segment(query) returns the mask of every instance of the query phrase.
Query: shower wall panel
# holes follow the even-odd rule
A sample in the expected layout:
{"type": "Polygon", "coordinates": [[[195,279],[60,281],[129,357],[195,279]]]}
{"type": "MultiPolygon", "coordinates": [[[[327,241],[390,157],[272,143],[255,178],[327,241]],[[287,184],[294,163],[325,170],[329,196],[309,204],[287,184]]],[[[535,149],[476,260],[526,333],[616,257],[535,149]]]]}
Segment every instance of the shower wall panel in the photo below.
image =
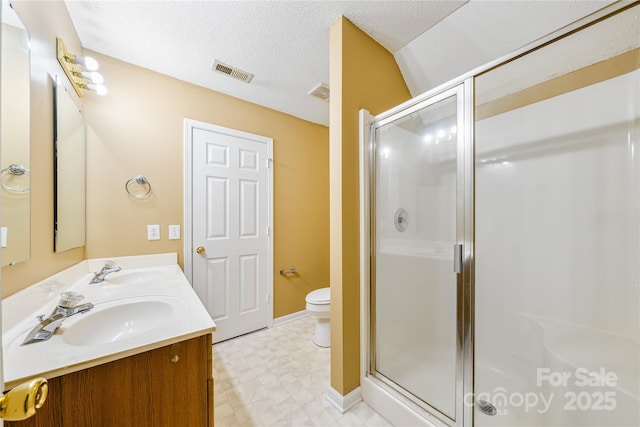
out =
{"type": "Polygon", "coordinates": [[[640,91],[638,6],[618,15],[477,78],[476,121],[475,256],[475,426],[640,426],[640,292],[640,91]],[[493,405],[497,413],[491,415],[481,400],[493,405]]]}

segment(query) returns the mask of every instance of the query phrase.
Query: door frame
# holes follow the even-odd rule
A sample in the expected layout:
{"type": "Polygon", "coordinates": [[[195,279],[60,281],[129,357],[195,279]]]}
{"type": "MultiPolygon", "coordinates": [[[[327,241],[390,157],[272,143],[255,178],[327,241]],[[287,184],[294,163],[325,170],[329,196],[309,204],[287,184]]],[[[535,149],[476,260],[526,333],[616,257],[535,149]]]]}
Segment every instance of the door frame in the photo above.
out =
{"type": "Polygon", "coordinates": [[[267,300],[268,313],[267,324],[268,328],[273,328],[273,320],[274,280],[273,276],[274,242],[273,236],[274,232],[274,216],[273,159],[273,139],[271,138],[191,119],[185,117],[184,122],[184,209],[183,220],[184,224],[183,239],[184,273],[193,288],[193,251],[195,250],[193,242],[193,181],[192,177],[193,169],[192,165],[193,155],[193,129],[200,129],[267,144],[267,151],[268,187],[269,191],[267,212],[268,242],[267,277],[268,301],[267,300]]]}

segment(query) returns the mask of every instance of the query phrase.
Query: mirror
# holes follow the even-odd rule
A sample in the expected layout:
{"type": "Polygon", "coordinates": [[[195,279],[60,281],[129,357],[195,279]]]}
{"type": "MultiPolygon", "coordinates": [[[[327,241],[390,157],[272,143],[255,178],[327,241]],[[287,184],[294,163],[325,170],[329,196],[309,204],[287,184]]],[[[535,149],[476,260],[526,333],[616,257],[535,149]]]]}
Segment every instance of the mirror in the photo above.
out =
{"type": "Polygon", "coordinates": [[[2,267],[28,260],[30,255],[30,72],[29,34],[7,0],[2,0],[2,29],[0,47],[1,54],[0,89],[0,139],[1,143],[0,160],[1,225],[0,234],[2,267]]]}
{"type": "Polygon", "coordinates": [[[54,252],[60,252],[85,245],[86,203],[85,195],[86,183],[86,135],[85,124],[83,115],[57,76],[54,83],[54,220],[54,252]]]}

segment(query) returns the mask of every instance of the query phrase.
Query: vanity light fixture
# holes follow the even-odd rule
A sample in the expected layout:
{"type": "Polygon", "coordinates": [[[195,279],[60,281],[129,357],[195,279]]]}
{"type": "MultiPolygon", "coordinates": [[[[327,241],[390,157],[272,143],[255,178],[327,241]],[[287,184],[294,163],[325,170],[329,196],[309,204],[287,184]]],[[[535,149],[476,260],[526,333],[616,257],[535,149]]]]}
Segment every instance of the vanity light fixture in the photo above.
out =
{"type": "Polygon", "coordinates": [[[82,71],[81,73],[75,72],[72,74],[76,77],[87,79],[92,83],[97,84],[103,84],[104,82],[104,77],[99,72],[95,71],[82,71]]]}
{"type": "Polygon", "coordinates": [[[56,40],[57,59],[79,97],[83,97],[83,90],[91,90],[100,95],[106,95],[108,91],[104,84],[104,77],[96,71],[99,67],[98,62],[94,59],[90,57],[84,57],[78,56],[67,51],[62,39],[58,38],[56,40]]]}

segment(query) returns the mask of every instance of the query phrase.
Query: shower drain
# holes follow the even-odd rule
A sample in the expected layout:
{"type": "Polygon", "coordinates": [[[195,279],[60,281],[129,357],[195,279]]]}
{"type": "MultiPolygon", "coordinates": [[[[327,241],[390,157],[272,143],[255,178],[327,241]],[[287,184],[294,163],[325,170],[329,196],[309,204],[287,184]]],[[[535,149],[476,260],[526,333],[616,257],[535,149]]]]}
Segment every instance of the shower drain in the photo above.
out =
{"type": "Polygon", "coordinates": [[[477,400],[476,404],[478,408],[482,413],[490,416],[494,416],[497,414],[497,410],[495,406],[488,402],[483,400],[477,400]]]}

